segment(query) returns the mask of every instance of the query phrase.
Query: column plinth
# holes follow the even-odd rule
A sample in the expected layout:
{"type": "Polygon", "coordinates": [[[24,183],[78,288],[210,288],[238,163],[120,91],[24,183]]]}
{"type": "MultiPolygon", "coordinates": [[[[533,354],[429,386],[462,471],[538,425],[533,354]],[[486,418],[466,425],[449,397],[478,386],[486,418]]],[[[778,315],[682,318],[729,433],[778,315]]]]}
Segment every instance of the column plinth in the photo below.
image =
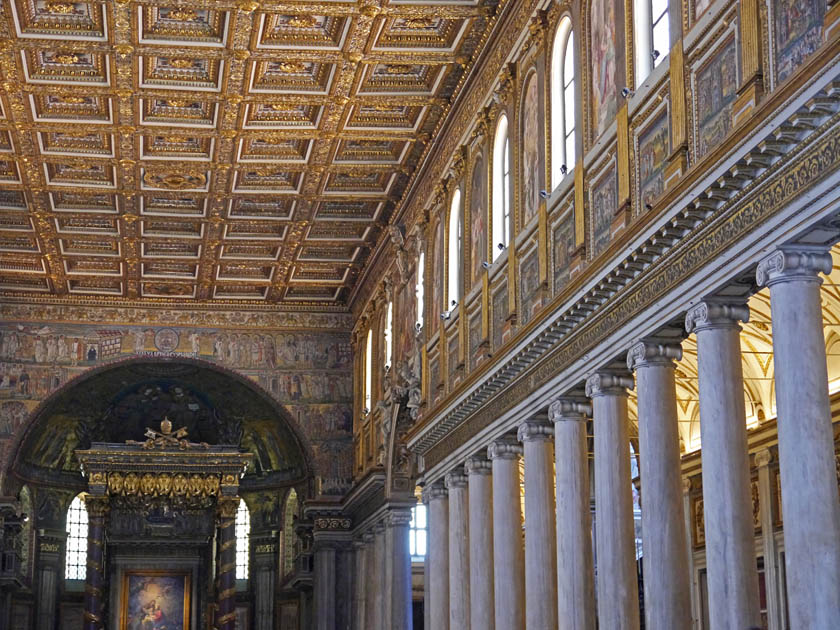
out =
{"type": "Polygon", "coordinates": [[[520,499],[519,470],[519,458],[524,450],[513,436],[507,436],[492,443],[488,448],[488,457],[492,463],[493,540],[494,594],[495,630],[522,630],[525,626],[524,550],[522,536],[522,517],[520,499]]]}
{"type": "Polygon", "coordinates": [[[801,247],[780,248],[758,264],[757,283],[769,286],[770,294],[778,426],[779,462],[784,528],[786,579],[791,627],[812,628],[831,627],[840,617],[840,503],[838,495],[820,291],[821,273],[828,274],[832,269],[832,258],[828,250],[801,247]]]}
{"type": "Polygon", "coordinates": [[[592,399],[594,432],[595,504],[597,518],[596,539],[598,606],[598,618],[600,627],[618,630],[638,630],[640,625],[638,585],[635,557],[635,540],[630,469],[630,448],[627,409],[627,389],[633,387],[633,379],[625,373],[597,372],[586,380],[586,395],[592,399]]]}
{"type": "Polygon", "coordinates": [[[758,579],[754,549],[754,531],[751,499],[740,341],[740,321],[748,321],[750,311],[745,304],[730,304],[708,301],[693,306],[686,314],[686,330],[695,333],[697,341],[700,420],[702,452],[703,493],[710,630],[724,630],[759,626],[758,579]]]}
{"type": "Polygon", "coordinates": [[[549,406],[549,420],[554,422],[555,453],[556,515],[557,573],[557,618],[563,620],[569,630],[595,630],[594,586],[591,530],[589,469],[587,456],[586,418],[592,414],[591,405],[585,400],[573,398],[560,398],[549,406]]]}
{"type": "Polygon", "coordinates": [[[525,471],[525,553],[526,629],[537,630],[557,627],[556,588],[556,541],[555,508],[552,473],[552,443],[554,436],[553,425],[547,422],[532,420],[519,425],[517,437],[523,443],[525,471]]]}
{"type": "Polygon", "coordinates": [[[493,556],[493,534],[492,519],[488,519],[488,515],[492,513],[492,481],[491,477],[492,463],[484,457],[476,456],[466,461],[465,468],[468,478],[469,516],[470,620],[471,629],[494,630],[493,556]]]}
{"type": "Polygon", "coordinates": [[[675,384],[675,361],[682,358],[682,346],[643,340],[629,349],[627,357],[628,368],[636,371],[639,429],[640,466],[645,494],[642,518],[645,610],[646,628],[652,630],[670,630],[684,624],[686,611],[690,610],[690,578],[685,561],[687,538],[683,514],[679,438],[675,384]]]}

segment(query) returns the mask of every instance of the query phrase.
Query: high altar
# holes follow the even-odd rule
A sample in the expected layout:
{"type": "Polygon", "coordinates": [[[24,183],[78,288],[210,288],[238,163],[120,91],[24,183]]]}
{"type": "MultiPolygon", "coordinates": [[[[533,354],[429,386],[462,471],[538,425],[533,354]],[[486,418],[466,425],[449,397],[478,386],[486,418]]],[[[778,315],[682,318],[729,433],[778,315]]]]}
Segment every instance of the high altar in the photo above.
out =
{"type": "Polygon", "coordinates": [[[159,431],[147,429],[145,442],[114,443],[94,442],[89,449],[75,451],[89,486],[85,500],[88,516],[87,565],[84,599],[84,629],[93,630],[105,627],[145,630],[164,628],[215,628],[227,630],[235,629],[235,518],[239,500],[239,481],[254,458],[237,447],[190,442],[184,428],[173,431],[171,422],[164,418],[159,431]]]}

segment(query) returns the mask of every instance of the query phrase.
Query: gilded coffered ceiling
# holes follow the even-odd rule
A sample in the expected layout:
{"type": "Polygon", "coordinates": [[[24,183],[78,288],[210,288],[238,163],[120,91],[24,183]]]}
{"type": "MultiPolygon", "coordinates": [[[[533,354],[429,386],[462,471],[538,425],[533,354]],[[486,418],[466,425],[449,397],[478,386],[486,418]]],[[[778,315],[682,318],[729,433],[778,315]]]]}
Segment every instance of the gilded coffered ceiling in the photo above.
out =
{"type": "Polygon", "coordinates": [[[2,0],[0,14],[0,295],[59,296],[84,298],[343,305],[372,247],[426,152],[491,25],[494,8],[476,0],[372,0],[316,3],[234,0],[72,2],[60,0],[2,0]]]}

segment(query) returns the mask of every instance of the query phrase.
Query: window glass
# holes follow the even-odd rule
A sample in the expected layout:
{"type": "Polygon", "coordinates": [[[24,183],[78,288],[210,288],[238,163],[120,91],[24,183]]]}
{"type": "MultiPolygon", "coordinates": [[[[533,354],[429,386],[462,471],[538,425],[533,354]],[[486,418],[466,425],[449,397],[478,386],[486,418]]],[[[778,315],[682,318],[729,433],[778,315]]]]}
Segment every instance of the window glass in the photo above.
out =
{"type": "Polygon", "coordinates": [[[241,580],[248,579],[249,575],[249,547],[250,525],[250,514],[247,506],[244,500],[240,500],[235,519],[236,555],[236,578],[241,580]]]}
{"type": "Polygon", "coordinates": [[[418,503],[411,511],[411,519],[409,525],[409,544],[410,554],[413,561],[422,561],[426,554],[427,550],[427,508],[423,503],[418,503]]]}
{"type": "Polygon", "coordinates": [[[86,580],[87,543],[88,531],[88,513],[83,499],[83,495],[79,494],[72,501],[67,511],[66,524],[67,537],[66,542],[65,578],[72,580],[86,580]]]}

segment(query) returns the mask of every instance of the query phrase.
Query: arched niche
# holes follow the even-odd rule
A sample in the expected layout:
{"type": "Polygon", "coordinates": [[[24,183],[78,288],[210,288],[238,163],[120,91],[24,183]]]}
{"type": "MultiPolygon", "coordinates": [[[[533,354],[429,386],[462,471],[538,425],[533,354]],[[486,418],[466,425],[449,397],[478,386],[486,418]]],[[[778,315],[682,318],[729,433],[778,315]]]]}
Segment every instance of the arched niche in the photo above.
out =
{"type": "Polygon", "coordinates": [[[23,425],[7,456],[3,471],[3,490],[6,495],[15,495],[22,482],[76,492],[86,487],[73,452],[78,448],[87,448],[91,442],[122,442],[142,439],[146,427],[157,428],[164,416],[169,417],[175,428],[186,427],[191,440],[211,444],[235,444],[254,455],[254,465],[241,481],[241,491],[268,491],[305,483],[319,475],[311,447],[294,418],[259,385],[237,374],[208,362],[192,359],[132,359],[110,364],[87,372],[66,384],[38,406],[23,425]]]}

